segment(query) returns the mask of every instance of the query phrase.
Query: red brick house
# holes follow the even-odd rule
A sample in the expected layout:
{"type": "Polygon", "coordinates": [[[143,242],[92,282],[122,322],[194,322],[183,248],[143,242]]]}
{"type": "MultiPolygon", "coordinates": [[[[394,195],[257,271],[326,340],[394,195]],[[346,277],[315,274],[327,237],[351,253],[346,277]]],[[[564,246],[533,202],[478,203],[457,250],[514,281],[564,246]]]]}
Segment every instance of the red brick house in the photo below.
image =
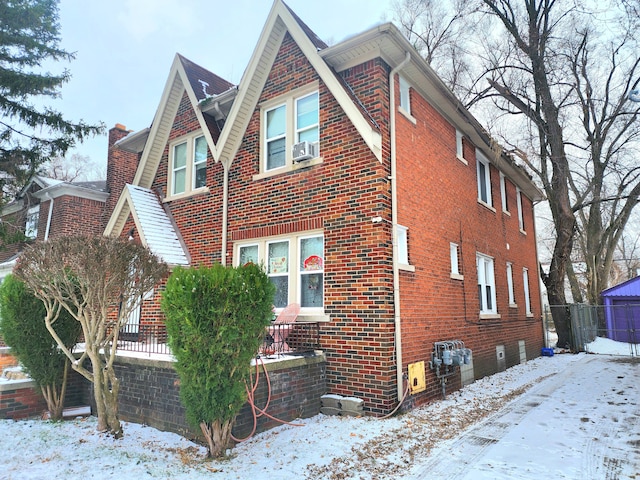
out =
{"type": "MultiPolygon", "coordinates": [[[[381,25],[328,47],[280,0],[275,1],[240,85],[235,86],[177,54],[151,126],[116,142],[122,157],[111,169],[138,167],[115,204],[104,234],[137,238],[173,265],[242,264],[249,261],[262,262],[277,288],[276,311],[293,302],[302,305],[298,322],[319,322],[321,348],[326,356],[326,376],[329,392],[362,398],[369,413],[388,413],[409,388],[416,405],[438,396],[447,382],[452,388],[538,355],[543,343],[533,205],[543,197],[527,175],[490,138],[392,24],[381,25]],[[445,379],[437,377],[432,352],[440,359],[439,342],[460,341],[473,351],[472,360],[445,379]]],[[[155,299],[144,303],[141,322],[162,323],[155,299]]]]}

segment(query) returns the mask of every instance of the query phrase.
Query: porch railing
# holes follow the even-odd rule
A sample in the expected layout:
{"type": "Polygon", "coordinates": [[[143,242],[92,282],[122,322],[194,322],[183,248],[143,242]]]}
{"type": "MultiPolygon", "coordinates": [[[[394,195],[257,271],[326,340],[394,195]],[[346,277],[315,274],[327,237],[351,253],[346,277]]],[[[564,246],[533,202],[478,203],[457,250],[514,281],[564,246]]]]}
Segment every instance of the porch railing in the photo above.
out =
{"type": "MultiPolygon", "coordinates": [[[[301,354],[311,352],[320,348],[319,337],[319,323],[303,323],[273,324],[266,328],[263,342],[258,353],[265,356],[289,354],[301,354]]],[[[120,330],[117,348],[119,351],[134,352],[149,354],[171,354],[167,341],[166,325],[126,325],[120,330]]]]}

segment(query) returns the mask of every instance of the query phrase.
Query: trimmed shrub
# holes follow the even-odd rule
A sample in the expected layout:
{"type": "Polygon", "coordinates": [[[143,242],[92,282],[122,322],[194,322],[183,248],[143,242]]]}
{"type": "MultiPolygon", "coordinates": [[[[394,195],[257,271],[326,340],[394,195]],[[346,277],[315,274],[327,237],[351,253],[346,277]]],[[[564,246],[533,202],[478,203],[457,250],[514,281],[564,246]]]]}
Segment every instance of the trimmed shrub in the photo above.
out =
{"type": "Polygon", "coordinates": [[[177,361],[175,366],[180,378],[180,395],[186,410],[187,420],[195,427],[199,426],[208,442],[209,456],[221,456],[230,443],[232,423],[247,399],[245,383],[250,374],[250,364],[264,338],[265,328],[270,322],[275,288],[261,268],[253,264],[235,268],[218,265],[188,269],[176,268],[169,278],[162,299],[162,307],[165,314],[170,347],[177,361]]]}

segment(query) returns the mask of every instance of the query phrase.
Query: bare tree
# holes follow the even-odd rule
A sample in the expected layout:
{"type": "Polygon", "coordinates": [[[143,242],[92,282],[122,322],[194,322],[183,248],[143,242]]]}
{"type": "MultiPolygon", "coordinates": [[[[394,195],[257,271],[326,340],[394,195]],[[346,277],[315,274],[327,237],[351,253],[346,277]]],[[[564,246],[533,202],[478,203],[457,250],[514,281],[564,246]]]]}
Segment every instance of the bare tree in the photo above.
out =
{"type": "Polygon", "coordinates": [[[33,245],[23,253],[14,272],[45,305],[46,315],[44,320],[49,332],[72,363],[72,368],[93,383],[98,420],[98,430],[108,432],[118,439],[124,434],[118,418],[118,394],[120,382],[115,373],[114,366],[119,331],[141,300],[167,274],[166,265],[162,263],[146,248],[133,242],[118,238],[98,237],[62,237],[33,245]],[[86,347],[79,358],[63,343],[53,327],[63,309],[68,311],[81,325],[86,347]],[[84,364],[87,357],[90,361],[90,368],[84,364]]]}
{"type": "Polygon", "coordinates": [[[69,157],[57,156],[52,158],[43,165],[41,172],[44,176],[68,182],[80,181],[101,180],[106,178],[106,171],[91,160],[89,156],[81,155],[76,153],[69,157]]]}

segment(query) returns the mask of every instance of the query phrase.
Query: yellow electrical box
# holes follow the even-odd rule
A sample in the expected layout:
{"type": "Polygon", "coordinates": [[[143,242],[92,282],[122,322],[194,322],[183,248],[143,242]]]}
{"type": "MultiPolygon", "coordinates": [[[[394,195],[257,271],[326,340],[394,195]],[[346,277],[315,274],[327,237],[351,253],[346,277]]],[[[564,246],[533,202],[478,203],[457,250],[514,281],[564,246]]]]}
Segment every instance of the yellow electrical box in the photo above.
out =
{"type": "Polygon", "coordinates": [[[425,368],[425,361],[414,363],[408,365],[408,372],[410,393],[412,394],[421,392],[426,389],[425,368]]]}

